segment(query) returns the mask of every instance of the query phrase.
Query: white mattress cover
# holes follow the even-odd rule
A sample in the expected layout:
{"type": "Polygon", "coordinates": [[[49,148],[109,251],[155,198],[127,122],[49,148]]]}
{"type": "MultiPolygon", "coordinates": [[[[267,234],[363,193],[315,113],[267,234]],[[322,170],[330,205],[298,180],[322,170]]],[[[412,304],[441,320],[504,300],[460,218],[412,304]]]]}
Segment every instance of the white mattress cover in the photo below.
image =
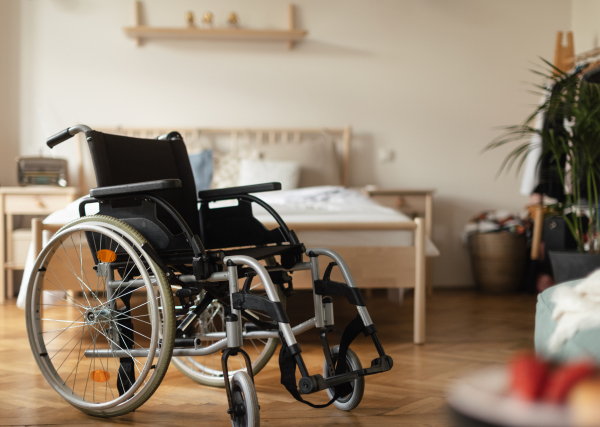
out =
{"type": "MultiPolygon", "coordinates": [[[[276,192],[255,194],[260,198],[267,202],[279,213],[287,224],[333,223],[404,223],[412,221],[409,217],[398,211],[378,204],[359,191],[337,186],[321,186],[276,192]]],[[[414,232],[410,230],[321,230],[317,231],[297,231],[298,239],[307,246],[344,247],[401,247],[414,245],[414,232]]],[[[272,217],[263,209],[254,204],[253,213],[258,219],[264,222],[273,222],[272,217]]],[[[426,256],[431,257],[439,256],[439,251],[430,239],[426,239],[426,256]]]]}

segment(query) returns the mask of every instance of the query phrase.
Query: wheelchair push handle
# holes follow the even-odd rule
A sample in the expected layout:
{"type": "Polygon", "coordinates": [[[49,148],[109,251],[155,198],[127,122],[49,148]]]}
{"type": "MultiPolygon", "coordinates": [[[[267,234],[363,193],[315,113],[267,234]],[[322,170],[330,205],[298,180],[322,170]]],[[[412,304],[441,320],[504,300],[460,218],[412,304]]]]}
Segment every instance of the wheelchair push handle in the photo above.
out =
{"type": "Polygon", "coordinates": [[[61,143],[69,139],[78,133],[83,132],[87,132],[92,130],[91,128],[85,125],[75,125],[77,126],[70,127],[48,138],[46,142],[48,147],[52,148],[61,143]]]}

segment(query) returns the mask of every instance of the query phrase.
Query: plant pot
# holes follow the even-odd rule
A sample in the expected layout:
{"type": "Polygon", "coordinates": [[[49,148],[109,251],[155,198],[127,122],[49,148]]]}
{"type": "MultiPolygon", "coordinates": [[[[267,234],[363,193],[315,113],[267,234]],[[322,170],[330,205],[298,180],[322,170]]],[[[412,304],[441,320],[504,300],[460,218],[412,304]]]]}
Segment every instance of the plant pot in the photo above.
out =
{"type": "Polygon", "coordinates": [[[573,251],[549,251],[549,255],[555,281],[557,284],[572,280],[580,279],[586,277],[592,272],[600,267],[600,254],[593,254],[581,253],[573,251]]]}
{"type": "Polygon", "coordinates": [[[474,279],[479,289],[485,292],[498,293],[505,293],[517,291],[523,281],[527,257],[526,241],[524,235],[515,235],[507,233],[474,233],[470,239],[470,249],[474,279]]]}

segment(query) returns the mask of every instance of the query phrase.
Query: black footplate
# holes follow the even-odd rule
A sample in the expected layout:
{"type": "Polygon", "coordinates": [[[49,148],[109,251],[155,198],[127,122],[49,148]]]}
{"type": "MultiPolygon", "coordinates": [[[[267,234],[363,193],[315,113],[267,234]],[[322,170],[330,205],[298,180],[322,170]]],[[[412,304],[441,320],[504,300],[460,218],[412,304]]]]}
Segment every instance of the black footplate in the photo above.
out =
{"type": "Polygon", "coordinates": [[[340,397],[345,396],[352,392],[351,382],[361,377],[385,372],[391,370],[393,366],[393,359],[386,354],[377,336],[377,332],[374,325],[365,326],[359,314],[347,326],[342,334],[339,346],[338,360],[334,367],[327,338],[327,334],[335,329],[331,326],[321,328],[320,337],[329,371],[334,374],[325,379],[321,374],[309,375],[301,356],[301,349],[297,343],[289,347],[280,331],[280,338],[282,345],[280,352],[279,361],[281,373],[281,383],[296,400],[315,408],[323,408],[329,406],[340,397]],[[369,368],[347,372],[347,364],[346,355],[353,340],[361,333],[372,338],[379,356],[373,359],[369,368]],[[317,404],[304,400],[301,395],[310,394],[327,389],[333,390],[333,396],[330,401],[324,404],[317,404]],[[296,368],[299,368],[302,377],[296,386],[296,368]]]}
{"type": "Polygon", "coordinates": [[[359,370],[345,373],[326,378],[319,374],[301,378],[298,384],[298,387],[301,394],[309,394],[324,390],[333,388],[341,384],[347,383],[361,377],[389,371],[393,366],[393,360],[388,354],[374,359],[371,363],[371,367],[369,368],[359,370]]]}

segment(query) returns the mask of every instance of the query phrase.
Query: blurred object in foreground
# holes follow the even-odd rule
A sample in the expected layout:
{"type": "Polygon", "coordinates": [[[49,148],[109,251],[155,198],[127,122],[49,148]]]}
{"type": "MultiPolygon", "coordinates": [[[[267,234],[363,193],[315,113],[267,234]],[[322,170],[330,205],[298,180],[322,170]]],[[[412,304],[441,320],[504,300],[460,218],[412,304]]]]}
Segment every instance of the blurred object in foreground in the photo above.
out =
{"type": "Polygon", "coordinates": [[[600,383],[598,366],[594,362],[582,360],[566,364],[555,364],[550,361],[538,357],[532,352],[523,352],[514,356],[508,366],[492,366],[473,372],[454,382],[451,387],[448,396],[448,402],[459,425],[517,427],[534,426],[557,427],[579,426],[584,427],[600,425],[600,383]]]}

